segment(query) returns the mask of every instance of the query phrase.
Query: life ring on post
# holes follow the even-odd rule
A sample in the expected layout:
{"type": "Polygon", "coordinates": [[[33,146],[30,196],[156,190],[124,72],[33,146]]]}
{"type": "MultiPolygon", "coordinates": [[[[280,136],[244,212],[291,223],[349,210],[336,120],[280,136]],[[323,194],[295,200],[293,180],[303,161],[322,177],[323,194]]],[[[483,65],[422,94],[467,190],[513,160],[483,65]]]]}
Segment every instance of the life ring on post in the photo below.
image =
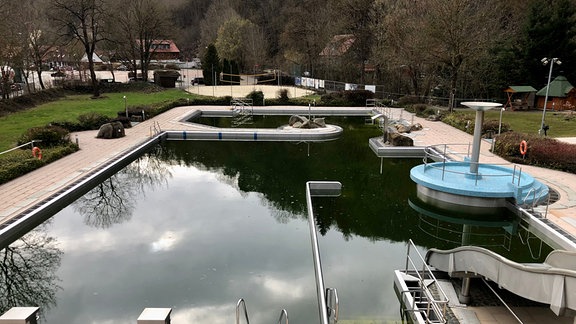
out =
{"type": "Polygon", "coordinates": [[[521,154],[524,156],[527,152],[527,142],[524,140],[523,139],[520,143],[519,149],[521,154]]]}
{"type": "Polygon", "coordinates": [[[32,148],[32,153],[33,157],[38,159],[39,160],[43,159],[42,158],[42,153],[40,148],[35,146],[35,147],[32,148]]]}

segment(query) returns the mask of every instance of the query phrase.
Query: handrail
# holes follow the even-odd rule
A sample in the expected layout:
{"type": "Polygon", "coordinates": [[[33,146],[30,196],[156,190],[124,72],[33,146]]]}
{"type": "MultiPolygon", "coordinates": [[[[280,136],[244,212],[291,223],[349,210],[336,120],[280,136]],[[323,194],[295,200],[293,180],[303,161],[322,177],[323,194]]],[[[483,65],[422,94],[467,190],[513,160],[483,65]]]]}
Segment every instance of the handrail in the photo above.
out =
{"type": "Polygon", "coordinates": [[[413,241],[409,238],[407,249],[407,254],[405,268],[405,272],[408,273],[409,269],[414,269],[419,281],[420,287],[428,299],[426,310],[427,318],[430,318],[430,311],[434,310],[439,317],[442,323],[446,323],[446,316],[447,306],[449,302],[449,299],[441,286],[436,284],[440,296],[437,300],[426,284],[424,284],[424,279],[423,274],[426,274],[434,283],[438,282],[431,269],[423,257],[417,249],[413,241]],[[422,270],[417,270],[418,268],[410,254],[411,248],[412,247],[422,264],[422,270]]]}
{"type": "Polygon", "coordinates": [[[334,288],[327,288],[326,291],[326,295],[327,301],[326,299],[328,310],[328,315],[329,319],[334,318],[333,324],[338,322],[339,312],[339,300],[337,292],[338,291],[334,288]]]}
{"type": "Polygon", "coordinates": [[[308,181],[306,184],[306,197],[309,225],[311,240],[316,281],[317,291],[317,295],[319,306],[319,312],[321,324],[329,324],[328,312],[321,262],[315,221],[312,202],[312,197],[332,197],[339,196],[341,189],[341,183],[333,181],[308,181]]]}
{"type": "Polygon", "coordinates": [[[236,310],[236,324],[240,324],[240,309],[241,305],[245,316],[246,323],[249,324],[249,320],[247,310],[246,304],[244,299],[242,298],[240,298],[237,303],[236,310]]]}
{"type": "Polygon", "coordinates": [[[282,319],[285,318],[285,324],[289,324],[288,315],[286,309],[282,309],[280,313],[279,319],[278,320],[278,324],[280,324],[282,323],[282,319]]]}
{"type": "Polygon", "coordinates": [[[513,166],[514,170],[511,175],[509,174],[490,174],[482,173],[481,176],[478,172],[475,177],[475,186],[481,178],[492,177],[511,177],[511,181],[513,184],[516,177],[518,178],[518,183],[514,185],[520,186],[521,174],[521,167],[511,163],[483,163],[470,161],[469,150],[465,153],[448,149],[448,147],[461,146],[465,146],[469,147],[469,144],[439,144],[425,147],[424,152],[423,162],[425,166],[424,171],[428,168],[441,170],[443,181],[445,173],[469,175],[471,174],[467,172],[461,172],[449,169],[446,168],[446,162],[465,162],[471,165],[509,166],[513,166]],[[442,161],[441,167],[430,163],[429,159],[435,162],[442,161]],[[461,156],[460,160],[455,159],[456,156],[461,156]],[[518,175],[516,169],[519,169],[518,175]]]}
{"type": "Polygon", "coordinates": [[[476,246],[463,246],[448,250],[429,249],[426,258],[427,262],[438,270],[452,273],[453,275],[471,273],[488,279],[496,284],[517,295],[537,302],[549,304],[550,309],[557,315],[568,314],[576,309],[576,300],[571,293],[576,285],[576,272],[573,268],[574,261],[567,260],[559,261],[566,258],[575,257],[574,252],[557,252],[560,255],[548,256],[543,263],[519,263],[508,259],[492,251],[476,246]],[[536,285],[525,284],[528,282],[539,282],[536,285]]]}
{"type": "Polygon", "coordinates": [[[152,125],[150,127],[150,136],[153,136],[158,134],[162,132],[162,130],[159,122],[158,121],[154,121],[152,125]]]}
{"type": "MultiPolygon", "coordinates": [[[[249,318],[248,316],[246,304],[244,299],[240,298],[237,303],[236,310],[236,324],[240,324],[241,310],[243,311],[245,319],[247,324],[249,324],[249,318]]],[[[283,318],[285,324],[289,324],[288,315],[286,309],[282,309],[280,313],[280,315],[278,319],[278,324],[281,324],[283,318]]]]}
{"type": "Polygon", "coordinates": [[[28,142],[13,148],[2,152],[0,152],[0,155],[11,152],[12,151],[16,150],[29,145],[30,143],[33,149],[34,145],[34,143],[37,142],[42,142],[42,140],[33,140],[29,142],[28,142]]]}

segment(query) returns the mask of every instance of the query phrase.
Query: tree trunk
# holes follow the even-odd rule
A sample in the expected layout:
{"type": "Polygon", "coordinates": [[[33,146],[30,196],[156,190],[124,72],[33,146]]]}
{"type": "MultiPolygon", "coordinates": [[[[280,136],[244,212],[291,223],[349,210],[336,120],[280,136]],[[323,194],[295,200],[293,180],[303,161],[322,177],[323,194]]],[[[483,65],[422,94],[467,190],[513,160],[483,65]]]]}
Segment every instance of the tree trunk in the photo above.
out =
{"type": "Polygon", "coordinates": [[[43,83],[42,76],[42,71],[40,66],[38,65],[37,64],[36,71],[38,78],[41,89],[44,90],[45,88],[44,81],[43,83]]]}
{"type": "Polygon", "coordinates": [[[455,105],[455,98],[456,88],[458,76],[458,67],[452,67],[452,74],[450,82],[450,89],[449,108],[449,112],[453,112],[455,105]]]}
{"type": "Polygon", "coordinates": [[[99,85],[95,71],[93,59],[92,55],[89,55],[88,60],[92,86],[93,88],[93,97],[97,99],[100,95],[100,89],[99,85]]]}

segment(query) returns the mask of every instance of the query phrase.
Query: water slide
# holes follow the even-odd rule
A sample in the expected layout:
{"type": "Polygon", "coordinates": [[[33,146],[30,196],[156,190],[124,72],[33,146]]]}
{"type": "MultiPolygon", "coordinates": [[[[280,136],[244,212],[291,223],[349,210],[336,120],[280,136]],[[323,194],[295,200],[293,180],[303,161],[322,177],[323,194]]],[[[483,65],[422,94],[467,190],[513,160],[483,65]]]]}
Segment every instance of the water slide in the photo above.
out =
{"type": "Polygon", "coordinates": [[[449,250],[430,249],[426,256],[426,262],[437,269],[446,272],[453,277],[468,277],[474,275],[482,276],[496,283],[502,288],[528,299],[550,305],[551,310],[558,316],[574,316],[576,312],[576,252],[556,250],[551,252],[547,257],[544,263],[517,263],[507,259],[487,249],[471,246],[465,246],[449,250]]]}

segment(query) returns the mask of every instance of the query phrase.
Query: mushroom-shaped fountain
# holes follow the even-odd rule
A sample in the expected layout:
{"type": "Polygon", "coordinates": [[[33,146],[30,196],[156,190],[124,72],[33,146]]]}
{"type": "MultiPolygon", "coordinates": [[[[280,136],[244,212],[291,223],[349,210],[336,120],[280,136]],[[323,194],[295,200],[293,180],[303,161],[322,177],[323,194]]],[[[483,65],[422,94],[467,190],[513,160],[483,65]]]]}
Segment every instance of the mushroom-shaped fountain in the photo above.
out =
{"type": "Polygon", "coordinates": [[[451,211],[460,211],[468,215],[500,215],[502,210],[509,205],[534,205],[546,199],[549,191],[548,187],[521,170],[518,166],[511,167],[498,164],[480,163],[481,132],[485,111],[502,105],[496,103],[482,102],[464,102],[462,104],[476,111],[474,135],[471,155],[464,153],[464,158],[461,153],[453,154],[456,150],[453,144],[437,145],[427,148],[424,163],[413,168],[410,174],[411,178],[417,185],[417,194],[419,199],[428,204],[451,211]]]}

